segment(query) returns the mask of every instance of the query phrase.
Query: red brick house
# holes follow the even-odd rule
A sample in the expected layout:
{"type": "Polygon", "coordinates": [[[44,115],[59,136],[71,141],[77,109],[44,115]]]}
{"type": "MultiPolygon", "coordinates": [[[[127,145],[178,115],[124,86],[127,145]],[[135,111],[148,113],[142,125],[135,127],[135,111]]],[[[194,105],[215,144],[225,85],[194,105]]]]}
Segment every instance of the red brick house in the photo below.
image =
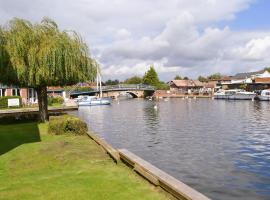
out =
{"type": "Polygon", "coordinates": [[[37,103],[37,96],[36,91],[32,88],[21,88],[13,86],[8,86],[1,84],[0,85],[0,97],[5,96],[20,96],[22,99],[22,103],[25,104],[32,103],[30,104],[37,103]]]}

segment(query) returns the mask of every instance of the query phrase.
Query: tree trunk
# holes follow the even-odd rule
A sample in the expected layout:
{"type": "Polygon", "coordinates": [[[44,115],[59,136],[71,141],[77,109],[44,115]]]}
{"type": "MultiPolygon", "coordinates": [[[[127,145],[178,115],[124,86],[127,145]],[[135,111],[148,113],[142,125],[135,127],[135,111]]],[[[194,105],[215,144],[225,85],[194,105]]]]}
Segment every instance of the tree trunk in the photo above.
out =
{"type": "Polygon", "coordinates": [[[38,98],[39,112],[40,121],[43,122],[45,122],[49,120],[48,110],[48,106],[47,91],[47,87],[45,86],[41,86],[36,88],[38,98]]]}

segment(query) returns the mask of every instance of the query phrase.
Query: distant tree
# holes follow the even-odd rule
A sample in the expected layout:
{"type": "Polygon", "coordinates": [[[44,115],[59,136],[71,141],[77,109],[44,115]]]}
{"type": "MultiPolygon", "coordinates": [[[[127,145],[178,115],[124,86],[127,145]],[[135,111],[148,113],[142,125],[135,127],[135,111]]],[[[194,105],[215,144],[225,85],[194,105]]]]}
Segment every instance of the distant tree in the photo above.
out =
{"type": "Polygon", "coordinates": [[[270,72],[270,67],[266,67],[266,68],[263,69],[266,70],[269,72],[270,72]]]}
{"type": "Polygon", "coordinates": [[[119,84],[119,80],[118,79],[112,80],[110,79],[106,81],[105,84],[106,85],[118,85],[119,84]]]}
{"type": "Polygon", "coordinates": [[[176,75],[174,79],[175,80],[182,80],[184,78],[180,77],[182,76],[176,75]]]}
{"type": "Polygon", "coordinates": [[[132,76],[134,77],[131,77],[125,80],[124,83],[127,84],[141,84],[143,81],[141,77],[137,76],[132,76]]]}
{"type": "Polygon", "coordinates": [[[157,87],[160,83],[158,76],[153,66],[150,66],[150,68],[145,74],[143,77],[143,84],[152,85],[150,86],[155,86],[157,87]]]}
{"type": "Polygon", "coordinates": [[[43,122],[48,121],[48,109],[47,86],[60,86],[71,85],[89,80],[94,79],[98,65],[89,55],[89,50],[86,44],[76,32],[72,32],[60,31],[56,23],[48,18],[44,18],[40,24],[34,24],[25,20],[14,18],[4,27],[0,28],[0,78],[1,82],[8,85],[12,84],[21,87],[29,87],[33,88],[37,91],[38,99],[40,120],[43,122]]]}
{"type": "Polygon", "coordinates": [[[187,77],[182,78],[185,80],[189,80],[189,78],[187,77]]]}
{"type": "Polygon", "coordinates": [[[221,74],[220,73],[216,73],[214,74],[213,74],[207,77],[209,80],[213,80],[220,79],[221,78],[221,74]]]}
{"type": "Polygon", "coordinates": [[[200,76],[199,75],[198,80],[201,82],[207,82],[208,80],[206,77],[200,76]]]}
{"type": "Polygon", "coordinates": [[[169,90],[170,88],[170,87],[167,83],[161,82],[160,82],[158,86],[157,85],[156,89],[161,90],[169,90]]]}

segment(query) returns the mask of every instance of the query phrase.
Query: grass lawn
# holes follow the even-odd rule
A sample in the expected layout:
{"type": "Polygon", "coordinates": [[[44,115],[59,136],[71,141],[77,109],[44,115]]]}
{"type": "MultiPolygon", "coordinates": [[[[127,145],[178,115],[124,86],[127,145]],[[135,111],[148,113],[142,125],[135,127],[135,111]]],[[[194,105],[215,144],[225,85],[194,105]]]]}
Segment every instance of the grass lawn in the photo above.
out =
{"type": "Polygon", "coordinates": [[[30,123],[24,123],[4,125],[0,123],[0,199],[10,200],[21,199],[69,199],[116,200],[146,200],[173,199],[170,195],[155,187],[150,184],[123,164],[116,165],[103,151],[102,149],[86,136],[69,136],[63,135],[59,136],[47,135],[47,124],[30,123]]]}

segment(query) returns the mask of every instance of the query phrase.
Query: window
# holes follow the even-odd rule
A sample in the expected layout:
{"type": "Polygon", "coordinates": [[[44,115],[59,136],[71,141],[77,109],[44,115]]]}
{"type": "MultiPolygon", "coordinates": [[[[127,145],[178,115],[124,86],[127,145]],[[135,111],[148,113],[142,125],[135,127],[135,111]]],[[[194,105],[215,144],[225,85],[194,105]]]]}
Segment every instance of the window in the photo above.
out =
{"type": "Polygon", "coordinates": [[[0,89],[0,97],[3,96],[5,96],[6,89],[0,89]]]}
{"type": "Polygon", "coordinates": [[[20,89],[16,88],[12,89],[12,96],[20,96],[20,89]]]}

